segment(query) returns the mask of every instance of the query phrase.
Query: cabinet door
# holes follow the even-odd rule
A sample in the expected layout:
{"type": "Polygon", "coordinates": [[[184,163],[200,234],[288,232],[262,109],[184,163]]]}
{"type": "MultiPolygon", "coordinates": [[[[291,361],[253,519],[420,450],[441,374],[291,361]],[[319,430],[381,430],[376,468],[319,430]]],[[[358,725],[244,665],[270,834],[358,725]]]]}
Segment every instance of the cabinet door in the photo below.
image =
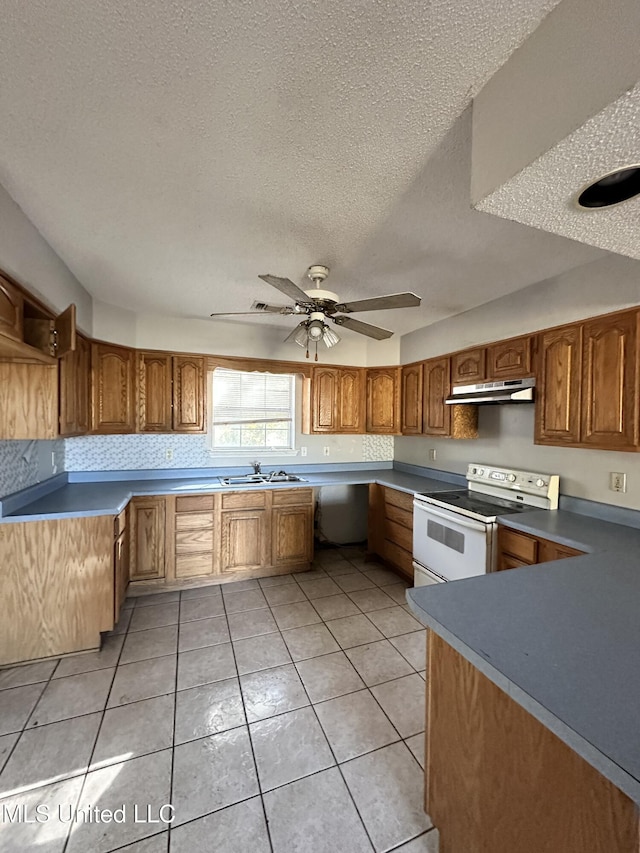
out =
{"type": "Polygon", "coordinates": [[[428,360],[424,365],[423,390],[423,434],[448,436],[450,432],[451,412],[445,401],[450,392],[450,358],[428,360]]]}
{"type": "Polygon", "coordinates": [[[312,431],[320,433],[336,433],[338,429],[339,370],[334,368],[317,368],[313,370],[312,385],[312,431]]]}
{"type": "Polygon", "coordinates": [[[583,325],[582,443],[606,449],[634,449],[637,442],[637,392],[636,388],[637,352],[637,312],[626,312],[622,314],[589,321],[583,325]]]}
{"type": "Polygon", "coordinates": [[[271,553],[267,511],[263,509],[244,509],[240,510],[222,511],[221,516],[221,553],[220,568],[222,573],[263,568],[270,565],[271,553]]]}
{"type": "Polygon", "coordinates": [[[138,353],[138,424],[140,432],[170,432],[172,428],[172,360],[170,355],[159,353],[144,353],[138,353]]]}
{"type": "Polygon", "coordinates": [[[415,364],[402,367],[402,435],[417,435],[422,434],[422,412],[423,364],[415,364]]]}
{"type": "Polygon", "coordinates": [[[82,435],[88,433],[89,426],[90,342],[78,334],[75,343],[75,350],[68,352],[59,359],[59,431],[61,436],[82,435]]]}
{"type": "Polygon", "coordinates": [[[582,333],[578,324],[542,333],[539,338],[539,349],[535,411],[535,442],[539,444],[559,444],[571,445],[580,443],[580,431],[581,413],[580,409],[581,383],[582,333]]]}
{"type": "Polygon", "coordinates": [[[180,432],[205,432],[205,358],[175,356],[173,360],[173,430],[180,432]]]}
{"type": "Polygon", "coordinates": [[[489,345],[487,350],[486,379],[495,380],[514,378],[521,378],[532,374],[532,340],[530,335],[489,345]]]}
{"type": "Polygon", "coordinates": [[[115,607],[114,612],[114,621],[118,622],[120,611],[126,597],[127,588],[129,583],[130,569],[130,544],[129,531],[125,529],[115,541],[114,570],[115,607]]]}
{"type": "Polygon", "coordinates": [[[91,357],[92,369],[92,432],[105,434],[114,433],[135,433],[134,401],[134,351],[128,348],[101,344],[93,344],[91,357]]]}
{"type": "Polygon", "coordinates": [[[313,555],[313,506],[288,506],[274,507],[272,511],[272,562],[273,566],[294,565],[310,562],[313,555]]]}
{"type": "Polygon", "coordinates": [[[341,433],[354,433],[359,434],[363,432],[363,381],[364,371],[357,368],[352,369],[340,369],[338,377],[338,409],[337,430],[341,433]]]}
{"type": "Polygon", "coordinates": [[[451,358],[451,378],[452,384],[471,384],[484,381],[486,374],[486,349],[483,347],[466,350],[455,354],[451,358]]]}
{"type": "Polygon", "coordinates": [[[23,307],[24,301],[21,291],[5,278],[0,275],[0,334],[19,341],[23,341],[23,307]]]}
{"type": "Polygon", "coordinates": [[[376,368],[367,370],[366,401],[366,432],[372,434],[398,434],[400,430],[400,377],[398,368],[376,368]]]}
{"type": "Polygon", "coordinates": [[[585,553],[574,548],[544,539],[539,539],[539,547],[538,562],[542,563],[552,561],[559,560],[581,555],[585,553]]]}
{"type": "Polygon", "coordinates": [[[165,517],[166,513],[165,498],[161,497],[150,497],[148,498],[134,498],[130,505],[131,548],[131,580],[140,580],[154,578],[160,578],[165,576],[165,517]]]}

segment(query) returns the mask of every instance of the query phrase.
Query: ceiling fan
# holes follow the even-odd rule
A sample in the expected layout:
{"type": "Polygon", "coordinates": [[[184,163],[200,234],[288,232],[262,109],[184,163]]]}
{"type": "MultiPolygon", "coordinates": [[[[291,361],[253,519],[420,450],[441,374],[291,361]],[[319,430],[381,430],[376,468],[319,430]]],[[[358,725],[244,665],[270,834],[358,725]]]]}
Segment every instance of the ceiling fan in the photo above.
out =
{"type": "Polygon", "coordinates": [[[293,306],[279,306],[256,301],[249,312],[228,312],[212,313],[211,317],[268,313],[286,315],[305,315],[304,319],[285,340],[294,342],[306,349],[309,358],[309,343],[316,344],[315,360],[318,361],[317,346],[321,341],[329,348],[341,341],[339,335],[327,324],[328,319],[337,325],[380,341],[392,336],[393,332],[361,321],[346,315],[356,312],[397,308],[416,307],[422,303],[420,297],[410,292],[381,296],[341,304],[336,293],[322,289],[321,285],[329,274],[329,268],[322,265],[311,265],[306,273],[315,286],[305,291],[289,279],[270,275],[259,275],[260,279],[271,285],[294,301],[293,306]]]}

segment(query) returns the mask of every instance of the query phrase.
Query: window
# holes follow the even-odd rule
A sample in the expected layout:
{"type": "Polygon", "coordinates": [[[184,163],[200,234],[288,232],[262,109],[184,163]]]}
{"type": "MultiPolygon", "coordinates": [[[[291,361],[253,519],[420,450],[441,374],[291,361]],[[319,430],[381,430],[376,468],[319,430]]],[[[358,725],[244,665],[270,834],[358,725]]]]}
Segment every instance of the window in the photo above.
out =
{"type": "Polygon", "coordinates": [[[213,372],[212,415],[212,449],[237,452],[257,450],[276,451],[294,450],[295,379],[294,375],[245,372],[218,368],[213,372]]]}

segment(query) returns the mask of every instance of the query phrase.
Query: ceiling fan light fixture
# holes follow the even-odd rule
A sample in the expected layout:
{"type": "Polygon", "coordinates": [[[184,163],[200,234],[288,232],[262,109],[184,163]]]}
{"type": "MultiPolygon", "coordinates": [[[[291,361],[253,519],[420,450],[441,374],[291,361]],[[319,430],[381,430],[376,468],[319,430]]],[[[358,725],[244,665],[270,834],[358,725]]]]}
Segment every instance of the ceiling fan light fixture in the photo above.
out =
{"type": "Polygon", "coordinates": [[[323,341],[327,348],[330,348],[339,343],[341,339],[334,330],[325,324],[323,332],[323,341]]]}
{"type": "Polygon", "coordinates": [[[302,322],[299,326],[293,338],[294,342],[302,348],[306,348],[308,344],[309,336],[307,326],[307,322],[302,322]]]}

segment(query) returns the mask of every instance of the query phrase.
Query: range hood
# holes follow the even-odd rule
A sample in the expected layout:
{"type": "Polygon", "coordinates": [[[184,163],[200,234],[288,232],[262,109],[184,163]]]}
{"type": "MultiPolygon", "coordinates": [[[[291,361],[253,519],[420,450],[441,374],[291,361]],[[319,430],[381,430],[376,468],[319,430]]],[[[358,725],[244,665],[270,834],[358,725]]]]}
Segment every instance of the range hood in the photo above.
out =
{"type": "Polygon", "coordinates": [[[450,395],[445,402],[450,405],[461,404],[478,404],[531,403],[534,397],[535,378],[529,377],[528,378],[489,382],[474,385],[454,386],[450,395]]]}

